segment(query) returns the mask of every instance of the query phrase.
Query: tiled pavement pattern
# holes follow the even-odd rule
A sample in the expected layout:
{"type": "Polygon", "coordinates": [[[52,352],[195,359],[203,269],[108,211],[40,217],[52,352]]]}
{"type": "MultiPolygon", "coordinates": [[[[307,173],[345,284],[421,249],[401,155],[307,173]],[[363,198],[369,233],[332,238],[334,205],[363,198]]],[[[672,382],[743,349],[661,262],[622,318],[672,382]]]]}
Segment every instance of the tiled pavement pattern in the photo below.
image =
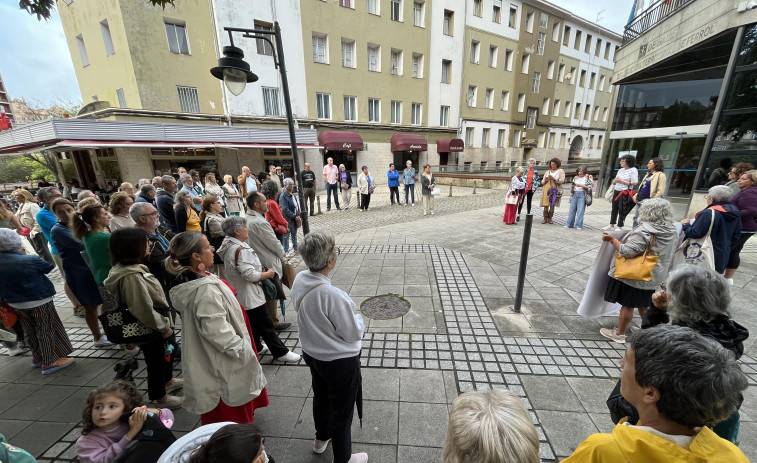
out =
{"type": "MultiPolygon", "coordinates": [[[[358,304],[367,297],[390,292],[402,295],[412,303],[411,311],[401,319],[387,321],[366,319],[367,330],[362,354],[365,396],[364,428],[353,425],[354,450],[368,452],[374,462],[412,461],[425,462],[439,461],[450,404],[459,392],[484,387],[506,387],[521,397],[528,406],[541,438],[543,461],[554,461],[567,455],[590,433],[612,429],[604,402],[617,377],[621,347],[596,335],[598,326],[612,326],[613,316],[586,321],[574,313],[597,248],[597,232],[587,230],[604,226],[609,208],[600,203],[588,213],[584,232],[535,224],[522,314],[511,314],[507,308],[514,296],[522,225],[507,227],[500,222],[504,193],[480,191],[481,195],[440,199],[435,218],[423,218],[419,204],[416,208],[379,205],[365,214],[355,211],[333,212],[312,218],[312,227],[332,229],[343,252],[331,281],[349,293],[358,304]],[[577,266],[572,248],[582,249],[584,258],[577,266]]],[[[40,461],[73,461],[82,403],[90,389],[113,377],[112,366],[123,354],[117,349],[92,349],[82,321],[73,317],[61,291],[55,301],[77,348],[77,366],[46,378],[28,367],[29,357],[0,357],[0,430],[14,442],[40,456],[40,461]]],[[[330,461],[330,451],[318,457],[308,450],[312,442],[311,394],[307,367],[276,364],[268,354],[262,360],[272,406],[256,412],[256,422],[267,434],[267,446],[280,462],[330,461]]],[[[752,341],[741,363],[751,382],[742,411],[742,447],[749,457],[757,457],[757,407],[752,391],[757,382],[757,369],[752,341]]],[[[752,279],[757,259],[750,255],[734,289],[735,318],[757,332],[749,316],[755,313],[748,301],[756,297],[752,279]]],[[[198,426],[198,417],[179,410],[174,431],[180,435],[198,426]]],[[[294,313],[286,314],[294,329],[281,334],[286,345],[299,351],[294,313]]],[[[563,222],[568,213],[564,207],[555,214],[556,223],[563,222]]],[[[144,369],[136,379],[144,389],[144,369]]]]}

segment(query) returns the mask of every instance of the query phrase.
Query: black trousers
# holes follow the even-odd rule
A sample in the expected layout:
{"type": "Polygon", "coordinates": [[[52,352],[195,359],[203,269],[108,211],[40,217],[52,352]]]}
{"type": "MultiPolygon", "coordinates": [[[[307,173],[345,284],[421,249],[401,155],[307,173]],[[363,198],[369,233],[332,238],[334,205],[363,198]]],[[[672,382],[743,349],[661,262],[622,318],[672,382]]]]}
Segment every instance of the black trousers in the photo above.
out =
{"type": "Polygon", "coordinates": [[[288,353],[289,349],[285,346],[276,333],[265,303],[253,309],[246,310],[251,327],[256,348],[258,352],[262,349],[261,338],[265,342],[274,358],[280,357],[288,353]]]}
{"type": "MultiPolygon", "coordinates": [[[[522,210],[523,204],[523,203],[527,203],[527,214],[530,214],[531,212],[532,199],[534,192],[534,190],[529,190],[525,195],[525,200],[523,199],[522,198],[518,206],[518,215],[520,215],[522,210]]],[[[524,190],[519,190],[522,191],[524,190]]]]}
{"type": "Polygon", "coordinates": [[[740,253],[747,240],[756,234],[753,232],[742,232],[740,238],[737,242],[733,243],[730,253],[729,259],[726,268],[731,269],[738,269],[740,265],[740,253]]]}
{"type": "Polygon", "coordinates": [[[351,357],[330,361],[321,361],[311,357],[303,351],[303,357],[311,372],[313,393],[313,414],[316,431],[316,439],[323,441],[332,439],[334,463],[347,463],[352,455],[351,440],[351,427],[358,390],[361,382],[360,361],[358,356],[351,357]]]}
{"type": "Polygon", "coordinates": [[[147,375],[147,384],[148,396],[150,400],[157,400],[163,398],[166,394],[165,384],[172,380],[173,355],[167,363],[165,356],[165,342],[175,344],[175,336],[173,335],[165,339],[161,339],[148,343],[139,345],[143,353],[146,365],[147,375]]]}
{"type": "Polygon", "coordinates": [[[304,207],[306,206],[309,199],[309,209],[305,209],[311,214],[309,215],[314,215],[314,204],[316,193],[314,187],[304,187],[303,190],[303,194],[305,201],[304,207]]]}
{"type": "Polygon", "coordinates": [[[369,194],[362,194],[361,192],[361,199],[360,208],[364,210],[367,210],[369,206],[371,195],[369,194]]]}
{"type": "Polygon", "coordinates": [[[623,227],[624,225],[625,218],[635,205],[629,194],[624,193],[622,194],[618,191],[614,191],[614,195],[612,204],[610,224],[617,224],[618,227],[623,227]]]}
{"type": "Polygon", "coordinates": [[[389,187],[390,191],[390,196],[391,204],[395,204],[395,196],[396,198],[396,204],[400,204],[399,188],[400,187],[397,186],[393,187],[389,187]]]}

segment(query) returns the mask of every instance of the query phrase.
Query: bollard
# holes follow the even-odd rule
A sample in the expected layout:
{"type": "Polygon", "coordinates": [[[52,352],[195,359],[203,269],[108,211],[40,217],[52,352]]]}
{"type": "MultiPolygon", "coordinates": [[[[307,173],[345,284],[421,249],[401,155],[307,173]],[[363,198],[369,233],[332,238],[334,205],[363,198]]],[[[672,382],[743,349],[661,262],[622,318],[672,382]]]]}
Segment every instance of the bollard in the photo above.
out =
{"type": "Polygon", "coordinates": [[[474,179],[473,186],[473,190],[472,194],[474,194],[475,196],[476,192],[477,183],[474,179]]]}
{"type": "Polygon", "coordinates": [[[517,284],[515,301],[513,306],[509,306],[511,310],[516,313],[521,313],[521,308],[528,256],[533,219],[533,215],[529,213],[525,218],[525,226],[522,245],[519,269],[517,284]]]}
{"type": "Polygon", "coordinates": [[[357,205],[357,209],[360,209],[361,207],[361,195],[358,188],[357,190],[356,188],[355,193],[357,205]]]}
{"type": "Polygon", "coordinates": [[[449,187],[449,195],[447,196],[452,197],[452,184],[450,184],[449,187]]]}
{"type": "Polygon", "coordinates": [[[317,206],[318,214],[319,215],[321,214],[321,210],[320,195],[316,195],[317,206]]]}

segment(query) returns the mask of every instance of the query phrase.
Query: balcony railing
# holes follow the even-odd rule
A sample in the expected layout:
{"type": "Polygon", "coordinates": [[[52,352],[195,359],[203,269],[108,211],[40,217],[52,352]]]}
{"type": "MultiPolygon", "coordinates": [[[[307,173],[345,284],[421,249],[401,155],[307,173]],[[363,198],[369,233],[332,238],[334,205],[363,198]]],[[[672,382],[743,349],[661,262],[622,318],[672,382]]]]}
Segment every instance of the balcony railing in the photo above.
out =
{"type": "Polygon", "coordinates": [[[670,16],[684,6],[695,0],[660,0],[648,8],[632,22],[625,27],[623,38],[623,45],[625,45],[638,37],[658,23],[670,16]]]}

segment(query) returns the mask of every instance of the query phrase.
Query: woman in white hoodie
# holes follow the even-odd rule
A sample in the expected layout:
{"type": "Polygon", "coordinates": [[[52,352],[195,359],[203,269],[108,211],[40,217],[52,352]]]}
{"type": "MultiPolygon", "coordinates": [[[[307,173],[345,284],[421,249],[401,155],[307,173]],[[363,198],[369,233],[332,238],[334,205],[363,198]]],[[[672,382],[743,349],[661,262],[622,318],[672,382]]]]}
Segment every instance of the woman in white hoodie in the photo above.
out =
{"type": "Polygon", "coordinates": [[[183,232],[175,236],[171,241],[165,265],[167,271],[185,280],[171,289],[170,294],[171,301],[182,317],[182,361],[185,397],[184,406],[190,413],[200,414],[202,425],[223,421],[233,421],[239,423],[252,423],[256,406],[265,406],[268,402],[266,394],[262,394],[266,381],[251,342],[244,313],[230,288],[220,279],[206,270],[213,266],[213,248],[204,235],[198,232],[183,232]],[[261,401],[253,402],[260,395],[261,401]]]}

